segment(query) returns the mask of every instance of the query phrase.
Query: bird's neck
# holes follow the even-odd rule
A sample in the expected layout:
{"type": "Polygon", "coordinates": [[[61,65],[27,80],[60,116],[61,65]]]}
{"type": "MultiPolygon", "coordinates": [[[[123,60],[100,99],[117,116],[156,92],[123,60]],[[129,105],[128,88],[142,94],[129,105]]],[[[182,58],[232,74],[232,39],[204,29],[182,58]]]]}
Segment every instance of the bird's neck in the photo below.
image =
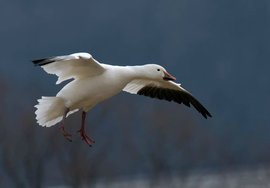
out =
{"type": "Polygon", "coordinates": [[[126,71],[131,80],[136,79],[141,79],[146,77],[147,75],[147,73],[144,67],[144,65],[139,65],[135,66],[127,66],[124,68],[126,71]]]}

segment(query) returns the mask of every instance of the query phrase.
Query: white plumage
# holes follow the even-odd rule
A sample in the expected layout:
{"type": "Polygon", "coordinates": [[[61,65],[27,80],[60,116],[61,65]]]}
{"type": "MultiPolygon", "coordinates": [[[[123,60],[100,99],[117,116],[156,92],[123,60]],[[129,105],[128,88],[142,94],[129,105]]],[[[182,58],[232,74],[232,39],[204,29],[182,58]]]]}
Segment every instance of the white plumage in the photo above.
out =
{"type": "Polygon", "coordinates": [[[174,82],[175,78],[171,75],[161,66],[154,64],[150,64],[139,66],[115,66],[106,64],[102,64],[97,61],[88,53],[76,53],[71,55],[59,56],[37,60],[33,60],[33,64],[41,66],[47,73],[58,76],[57,84],[70,79],[73,79],[68,83],[59,91],[55,97],[42,97],[36,106],[36,115],[37,123],[42,126],[48,127],[52,126],[61,121],[61,129],[65,137],[69,140],[71,140],[71,135],[64,130],[64,121],[67,116],[79,110],[82,110],[82,125],[80,132],[82,138],[89,146],[95,142],[85,134],[85,122],[86,112],[99,103],[117,94],[123,90],[132,94],[137,94],[179,103],[183,103],[189,107],[191,103],[205,118],[212,116],[192,95],[178,84],[174,82]]]}

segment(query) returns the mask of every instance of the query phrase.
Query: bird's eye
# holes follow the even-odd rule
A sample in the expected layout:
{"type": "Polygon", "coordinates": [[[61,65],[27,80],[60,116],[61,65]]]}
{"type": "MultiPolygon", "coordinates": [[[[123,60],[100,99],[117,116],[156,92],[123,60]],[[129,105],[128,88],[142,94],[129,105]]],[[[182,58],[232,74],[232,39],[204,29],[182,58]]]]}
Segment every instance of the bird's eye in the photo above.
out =
{"type": "Polygon", "coordinates": [[[157,69],[157,71],[160,71],[160,69],[157,69]]]}

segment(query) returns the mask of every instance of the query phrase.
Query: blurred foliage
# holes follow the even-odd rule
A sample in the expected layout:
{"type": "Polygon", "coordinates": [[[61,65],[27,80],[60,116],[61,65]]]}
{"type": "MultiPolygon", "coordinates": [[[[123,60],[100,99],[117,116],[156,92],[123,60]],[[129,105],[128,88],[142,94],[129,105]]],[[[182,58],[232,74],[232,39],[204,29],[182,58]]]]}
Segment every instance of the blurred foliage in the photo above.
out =
{"type": "MultiPolygon", "coordinates": [[[[188,110],[184,107],[161,101],[156,101],[149,99],[149,109],[142,109],[138,116],[134,115],[135,104],[129,101],[128,96],[122,95],[122,103],[119,103],[120,98],[111,99],[98,107],[88,114],[87,132],[96,138],[97,143],[90,148],[82,141],[76,132],[80,124],[80,114],[69,117],[67,121],[67,127],[73,134],[73,142],[66,141],[60,132],[57,125],[51,128],[38,127],[34,119],[33,109],[24,110],[15,117],[12,124],[5,118],[1,118],[0,134],[1,132],[0,152],[2,153],[0,162],[2,178],[0,182],[0,186],[29,187],[40,187],[52,185],[68,185],[75,188],[91,185],[101,180],[109,181],[121,177],[135,177],[142,174],[152,180],[149,186],[154,187],[165,177],[172,177],[177,174],[184,177],[195,169],[205,169],[219,170],[238,165],[250,165],[248,158],[250,153],[244,151],[246,156],[236,153],[235,148],[229,144],[236,144],[233,139],[229,140],[225,137],[219,137],[215,132],[211,132],[211,126],[199,125],[188,110]],[[107,121],[114,121],[114,125],[107,121]]],[[[253,160],[268,161],[269,152],[253,154],[253,160]]],[[[2,94],[9,92],[6,88],[2,86],[2,94]]],[[[3,104],[7,95],[1,97],[3,104]]]]}

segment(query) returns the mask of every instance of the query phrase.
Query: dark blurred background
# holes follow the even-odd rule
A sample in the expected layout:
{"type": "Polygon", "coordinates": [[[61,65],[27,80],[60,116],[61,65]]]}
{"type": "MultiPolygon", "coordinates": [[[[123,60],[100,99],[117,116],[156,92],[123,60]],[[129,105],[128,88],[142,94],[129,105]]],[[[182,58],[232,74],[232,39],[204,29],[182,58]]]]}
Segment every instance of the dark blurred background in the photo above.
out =
{"type": "MultiPolygon", "coordinates": [[[[209,181],[206,187],[232,187],[231,180],[238,185],[243,185],[250,180],[254,185],[269,185],[270,139],[269,91],[270,71],[270,2],[266,0],[228,0],[224,1],[204,0],[139,0],[133,1],[121,0],[107,1],[103,0],[53,1],[38,1],[0,0],[0,106],[0,187],[78,187],[103,186],[164,187],[159,182],[165,182],[166,187],[176,187],[188,185],[193,176],[204,177],[209,173],[209,181]],[[30,60],[50,56],[68,54],[81,51],[90,52],[99,62],[116,65],[134,65],[152,63],[160,64],[177,77],[182,86],[193,93],[212,114],[213,118],[206,120],[192,108],[181,105],[123,93],[97,106],[88,114],[87,125],[87,132],[96,140],[96,144],[91,148],[81,141],[77,131],[80,125],[80,113],[68,118],[67,129],[73,133],[73,143],[66,141],[59,131],[59,126],[44,128],[38,126],[35,120],[34,107],[36,100],[42,96],[54,96],[63,85],[55,85],[56,77],[45,73],[41,68],[33,66],[30,60]],[[250,178],[236,178],[243,172],[251,173],[250,178]],[[226,178],[221,181],[213,181],[220,176],[226,178]]],[[[196,179],[194,187],[203,187],[205,179],[196,179]]]]}

